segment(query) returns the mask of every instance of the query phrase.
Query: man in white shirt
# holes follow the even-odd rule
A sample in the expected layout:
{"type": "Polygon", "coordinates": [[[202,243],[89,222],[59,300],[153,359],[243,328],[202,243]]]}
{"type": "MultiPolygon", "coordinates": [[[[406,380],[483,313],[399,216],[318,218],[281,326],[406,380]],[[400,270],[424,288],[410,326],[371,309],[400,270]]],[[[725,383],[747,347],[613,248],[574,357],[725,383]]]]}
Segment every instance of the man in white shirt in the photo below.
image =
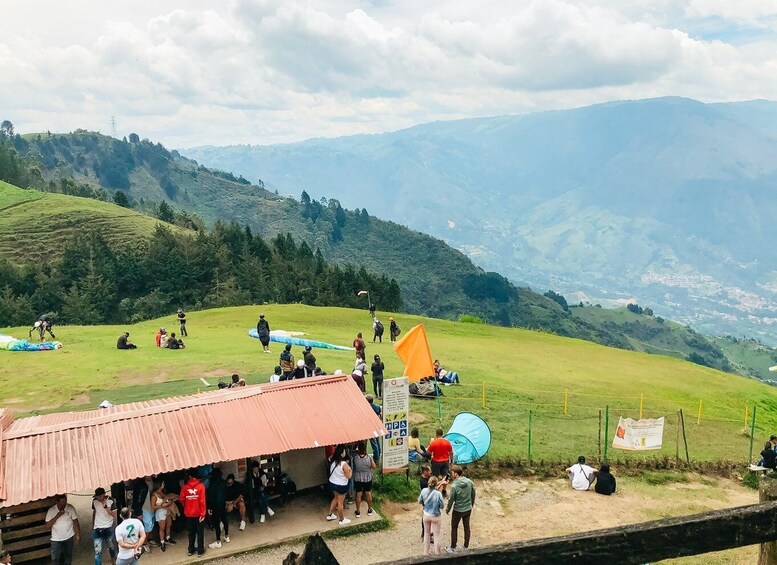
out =
{"type": "Polygon", "coordinates": [[[66,495],[59,495],[54,506],[49,509],[45,518],[45,527],[51,531],[51,551],[52,563],[67,565],[71,565],[74,543],[80,542],[81,533],[76,511],[72,505],[68,504],[66,495]]]}
{"type": "Polygon", "coordinates": [[[271,383],[281,382],[280,381],[283,374],[282,368],[279,365],[275,367],[274,373],[270,376],[269,381],[271,383]]]}
{"type": "Polygon", "coordinates": [[[114,501],[107,496],[104,488],[100,487],[95,490],[95,492],[92,503],[92,510],[93,530],[92,537],[95,553],[95,565],[102,565],[102,558],[103,546],[107,545],[111,559],[111,563],[115,565],[117,554],[117,547],[114,532],[114,528],[117,512],[114,501]]]}
{"type": "Polygon", "coordinates": [[[572,487],[576,490],[587,491],[594,480],[597,473],[593,468],[585,464],[585,457],[581,455],[578,458],[578,463],[566,469],[566,473],[570,476],[572,487]]]}
{"type": "Polygon", "coordinates": [[[116,565],[137,565],[143,552],[143,547],[146,537],[144,525],[141,521],[136,518],[131,518],[131,513],[129,508],[124,507],[121,511],[122,522],[115,528],[115,537],[119,547],[116,565]]]}

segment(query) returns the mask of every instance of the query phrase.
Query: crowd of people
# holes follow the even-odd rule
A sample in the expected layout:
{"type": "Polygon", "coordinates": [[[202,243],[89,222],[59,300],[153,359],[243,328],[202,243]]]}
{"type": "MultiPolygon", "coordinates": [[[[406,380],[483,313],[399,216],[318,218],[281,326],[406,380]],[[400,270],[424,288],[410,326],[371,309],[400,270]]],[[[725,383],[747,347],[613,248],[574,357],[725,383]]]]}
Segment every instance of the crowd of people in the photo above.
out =
{"type": "MultiPolygon", "coordinates": [[[[94,565],[102,565],[105,551],[115,565],[136,565],[142,554],[152,552],[152,547],[159,547],[163,552],[176,543],[172,532],[186,530],[188,556],[205,554],[205,530],[213,530],[216,539],[207,546],[211,549],[221,548],[223,543],[230,543],[230,520],[237,522],[239,531],[245,530],[250,503],[262,522],[276,513],[269,507],[269,496],[275,487],[275,477],[270,476],[257,460],[253,460],[244,483],[238,482],[232,473],[223,478],[221,469],[208,465],[181,473],[170,473],[156,477],[147,476],[129,483],[129,491],[124,484],[114,485],[110,496],[104,488],[97,488],[91,501],[92,521],[91,539],[94,545],[94,565]]],[[[60,495],[45,516],[45,526],[51,533],[51,559],[53,563],[68,565],[72,563],[75,544],[81,542],[82,532],[75,507],[69,503],[66,495],[60,495]]]]}

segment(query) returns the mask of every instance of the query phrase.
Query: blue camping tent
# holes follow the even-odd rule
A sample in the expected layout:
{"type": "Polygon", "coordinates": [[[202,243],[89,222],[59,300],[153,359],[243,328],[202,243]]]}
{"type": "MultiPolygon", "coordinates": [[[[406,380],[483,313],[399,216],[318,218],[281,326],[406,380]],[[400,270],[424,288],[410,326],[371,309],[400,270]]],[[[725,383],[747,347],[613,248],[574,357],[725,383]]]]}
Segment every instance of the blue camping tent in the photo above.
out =
{"type": "Polygon", "coordinates": [[[451,442],[454,452],[454,462],[458,464],[466,464],[471,463],[485,456],[490,447],[491,441],[491,432],[486,422],[481,418],[469,412],[462,412],[455,417],[450,429],[444,437],[451,442]]]}

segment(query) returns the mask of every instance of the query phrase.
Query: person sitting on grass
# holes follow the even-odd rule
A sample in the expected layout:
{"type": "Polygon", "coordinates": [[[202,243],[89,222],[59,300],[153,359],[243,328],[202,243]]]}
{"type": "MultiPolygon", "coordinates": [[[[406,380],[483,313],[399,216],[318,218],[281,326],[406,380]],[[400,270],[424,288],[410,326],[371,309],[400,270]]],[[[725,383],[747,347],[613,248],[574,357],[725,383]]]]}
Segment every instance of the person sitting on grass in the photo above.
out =
{"type": "Polygon", "coordinates": [[[138,347],[129,340],[129,332],[126,332],[120,336],[117,341],[117,349],[122,350],[136,349],[138,347]]]}
{"type": "Polygon", "coordinates": [[[238,511],[240,518],[239,530],[241,531],[245,530],[246,524],[246,506],[244,501],[243,486],[235,480],[234,474],[229,474],[226,479],[226,510],[228,514],[234,510],[238,511]]]}
{"type": "Polygon", "coordinates": [[[269,381],[270,383],[274,383],[282,381],[283,373],[281,366],[279,365],[275,367],[274,373],[270,376],[269,381]]]}
{"type": "Polygon", "coordinates": [[[573,489],[578,490],[585,491],[589,490],[590,486],[596,478],[597,473],[594,469],[587,465],[585,457],[581,455],[578,458],[578,462],[565,470],[565,471],[569,476],[573,489]]]}
{"type": "Polygon", "coordinates": [[[597,493],[608,496],[616,492],[616,480],[610,471],[610,466],[607,464],[602,464],[598,473],[594,491],[597,493]]]}
{"type": "Polygon", "coordinates": [[[306,378],[312,376],[312,373],[305,364],[304,359],[298,359],[296,368],[295,368],[292,373],[291,379],[299,379],[306,378]]]}
{"type": "Polygon", "coordinates": [[[764,449],[760,454],[762,458],[762,461],[761,465],[762,467],[774,470],[777,468],[777,452],[774,451],[771,441],[764,443],[764,449]]]}
{"type": "Polygon", "coordinates": [[[185,347],[183,341],[176,338],[176,334],[172,331],[167,342],[167,349],[184,349],[185,347]]]}
{"type": "Polygon", "coordinates": [[[435,380],[444,384],[447,386],[453,384],[460,384],[459,376],[457,372],[447,371],[441,367],[439,360],[434,361],[435,380]]]}
{"type": "Polygon", "coordinates": [[[419,437],[419,431],[417,427],[413,427],[410,432],[410,437],[408,441],[408,458],[410,462],[418,462],[424,459],[429,459],[430,455],[426,450],[424,446],[422,446],[419,437]]]}

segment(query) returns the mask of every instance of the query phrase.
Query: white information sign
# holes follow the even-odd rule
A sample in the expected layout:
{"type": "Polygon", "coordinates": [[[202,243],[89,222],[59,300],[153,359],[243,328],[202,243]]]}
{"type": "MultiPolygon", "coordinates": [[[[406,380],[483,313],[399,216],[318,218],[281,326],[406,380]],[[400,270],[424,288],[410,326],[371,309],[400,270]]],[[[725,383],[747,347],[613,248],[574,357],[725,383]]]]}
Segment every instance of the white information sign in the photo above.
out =
{"type": "Polygon", "coordinates": [[[384,426],[388,433],[383,439],[383,471],[388,472],[404,468],[408,465],[408,445],[409,431],[408,426],[409,404],[409,389],[407,377],[385,379],[383,385],[383,418],[384,426]]]}
{"type": "Polygon", "coordinates": [[[635,420],[621,417],[619,421],[615,436],[612,444],[614,448],[629,450],[651,450],[660,449],[662,445],[664,422],[664,418],[635,420]]]}

